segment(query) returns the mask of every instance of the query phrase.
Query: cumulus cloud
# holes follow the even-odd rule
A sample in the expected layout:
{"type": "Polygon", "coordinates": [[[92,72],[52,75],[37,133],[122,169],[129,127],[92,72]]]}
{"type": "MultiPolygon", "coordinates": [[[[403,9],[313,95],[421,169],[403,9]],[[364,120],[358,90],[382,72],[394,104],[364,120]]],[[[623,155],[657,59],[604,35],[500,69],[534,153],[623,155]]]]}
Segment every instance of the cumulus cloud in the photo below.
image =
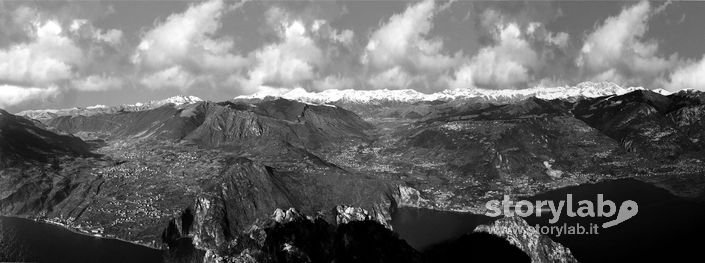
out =
{"type": "Polygon", "coordinates": [[[568,33],[562,32],[552,32],[547,30],[542,23],[538,22],[530,22],[526,27],[526,34],[533,40],[544,43],[548,45],[557,47],[561,48],[565,48],[568,44],[570,37],[568,33]]]}
{"type": "Polygon", "coordinates": [[[399,66],[395,66],[377,74],[368,80],[368,83],[374,87],[379,88],[383,88],[390,87],[394,88],[399,87],[408,87],[414,80],[412,76],[405,71],[399,66]]]}
{"type": "Polygon", "coordinates": [[[369,66],[375,76],[371,77],[369,84],[376,88],[396,88],[407,87],[414,82],[407,77],[412,75],[434,77],[457,64],[459,58],[443,54],[443,41],[439,38],[430,38],[429,34],[433,26],[432,19],[436,11],[435,1],[426,0],[410,6],[402,13],[391,16],[389,20],[372,34],[361,57],[363,65],[369,66]]]}
{"type": "Polygon", "coordinates": [[[325,57],[323,52],[311,35],[311,30],[303,20],[290,18],[288,14],[277,8],[269,9],[267,16],[270,24],[274,29],[279,39],[278,42],[268,44],[253,52],[255,63],[248,73],[247,79],[243,81],[245,87],[251,89],[257,89],[261,86],[291,87],[313,79],[317,77],[318,70],[325,62],[325,57]]]}
{"type": "Polygon", "coordinates": [[[84,91],[102,91],[112,89],[119,89],[124,85],[124,81],[121,79],[116,77],[104,75],[91,75],[86,77],[72,81],[72,87],[77,90],[84,91]]]}
{"type": "Polygon", "coordinates": [[[196,77],[192,74],[179,66],[173,66],[163,70],[149,74],[143,77],[140,81],[140,83],[151,89],[174,88],[185,90],[186,89],[196,82],[196,77]]]}
{"type": "MultiPolygon", "coordinates": [[[[504,22],[500,14],[492,10],[488,10],[483,15],[483,24],[489,28],[495,44],[483,48],[473,57],[455,72],[455,78],[451,80],[449,84],[451,88],[472,88],[476,87],[491,88],[521,88],[520,86],[532,80],[531,70],[540,65],[539,56],[527,40],[519,25],[515,22],[504,22]]],[[[529,27],[528,31],[535,30],[529,27]]]]}
{"type": "Polygon", "coordinates": [[[354,39],[354,32],[348,29],[340,30],[340,31],[330,26],[326,20],[317,19],[313,21],[311,27],[311,31],[316,35],[321,38],[326,39],[334,43],[341,44],[345,46],[352,46],[354,39]]]}
{"type": "Polygon", "coordinates": [[[674,71],[670,76],[670,80],[665,84],[665,88],[673,91],[683,89],[694,89],[698,90],[705,91],[705,54],[701,60],[693,62],[688,63],[674,71]]]}
{"type": "Polygon", "coordinates": [[[71,23],[69,27],[69,31],[74,34],[80,37],[93,40],[95,42],[101,43],[105,43],[114,46],[116,46],[121,43],[123,36],[123,31],[116,29],[111,29],[105,30],[97,28],[91,23],[86,19],[74,19],[71,23]]]}
{"type": "Polygon", "coordinates": [[[577,65],[589,75],[598,80],[607,80],[621,82],[630,82],[631,77],[639,81],[657,76],[673,65],[673,59],[658,57],[658,44],[654,41],[645,40],[644,36],[648,29],[647,23],[652,14],[651,6],[648,1],[642,1],[621,11],[619,15],[607,18],[604,23],[588,35],[576,61],[577,65]]]}
{"type": "Polygon", "coordinates": [[[0,80],[9,81],[19,83],[46,84],[61,80],[68,79],[72,77],[76,68],[85,62],[82,50],[74,43],[74,41],[66,36],[62,27],[57,21],[53,20],[42,22],[35,20],[29,29],[31,38],[30,42],[17,44],[11,46],[6,49],[0,49],[0,80]]]}
{"type": "MultiPolygon", "coordinates": [[[[225,3],[221,0],[212,0],[196,5],[190,6],[185,12],[171,15],[163,22],[144,34],[132,58],[132,62],[151,70],[159,71],[158,75],[167,72],[174,72],[173,65],[179,65],[179,71],[208,71],[212,73],[219,73],[232,72],[247,64],[247,60],[233,53],[234,43],[230,38],[223,37],[217,38],[216,34],[221,26],[221,18],[228,9],[225,3]]],[[[153,78],[146,82],[157,80],[153,78]]]]}
{"type": "Polygon", "coordinates": [[[55,96],[60,93],[60,89],[57,86],[53,85],[46,88],[29,87],[10,85],[2,84],[0,87],[0,108],[3,108],[13,106],[30,101],[37,100],[46,99],[55,96]]]}
{"type": "Polygon", "coordinates": [[[353,89],[355,86],[355,81],[353,78],[341,76],[335,76],[331,75],[326,77],[322,79],[316,80],[313,83],[314,88],[319,91],[331,89],[353,89]]]}

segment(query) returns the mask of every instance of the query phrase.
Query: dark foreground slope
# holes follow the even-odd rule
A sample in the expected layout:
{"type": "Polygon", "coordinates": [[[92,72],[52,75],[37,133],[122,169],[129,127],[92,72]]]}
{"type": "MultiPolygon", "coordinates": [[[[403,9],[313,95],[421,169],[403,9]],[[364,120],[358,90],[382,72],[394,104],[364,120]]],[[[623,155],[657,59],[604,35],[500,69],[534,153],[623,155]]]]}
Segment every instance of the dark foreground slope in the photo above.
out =
{"type": "MultiPolygon", "coordinates": [[[[167,262],[200,262],[201,260],[223,262],[489,262],[531,262],[530,250],[523,250],[509,241],[499,233],[488,233],[481,231],[468,233],[457,239],[440,244],[426,251],[418,251],[412,248],[395,233],[376,222],[368,220],[353,221],[345,223],[331,223],[319,217],[306,216],[293,209],[275,211],[271,218],[266,218],[242,233],[226,246],[219,247],[217,254],[207,254],[193,247],[191,239],[195,237],[190,231],[194,225],[191,220],[191,214],[187,211],[177,220],[172,222],[163,234],[164,242],[170,246],[167,258],[167,262]]],[[[525,224],[517,224],[513,232],[519,235],[522,242],[535,243],[534,249],[550,252],[556,247],[566,250],[559,245],[548,246],[546,242],[535,242],[539,236],[525,224]]],[[[535,262],[555,262],[560,260],[557,255],[544,254],[535,254],[535,262]]]]}

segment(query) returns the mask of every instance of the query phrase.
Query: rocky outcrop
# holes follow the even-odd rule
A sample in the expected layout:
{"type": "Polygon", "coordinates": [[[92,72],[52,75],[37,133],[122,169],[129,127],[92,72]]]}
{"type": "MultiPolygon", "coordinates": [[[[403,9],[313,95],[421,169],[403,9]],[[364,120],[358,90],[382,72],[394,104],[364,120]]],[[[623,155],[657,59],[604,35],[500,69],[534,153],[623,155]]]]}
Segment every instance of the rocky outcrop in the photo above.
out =
{"type": "MultiPolygon", "coordinates": [[[[361,218],[338,224],[330,223],[320,216],[306,216],[293,208],[285,209],[275,209],[271,216],[261,218],[242,231],[232,232],[228,240],[210,239],[218,241],[214,246],[205,244],[206,240],[203,236],[207,231],[198,230],[206,225],[199,222],[199,212],[188,208],[179,218],[172,220],[164,231],[163,240],[169,246],[171,255],[182,255],[169,258],[174,262],[187,258],[194,259],[198,257],[205,262],[372,262],[420,262],[419,254],[384,226],[374,221],[361,218]],[[192,242],[192,248],[182,242],[192,242]]],[[[358,216],[366,213],[361,208],[345,207],[340,210],[350,212],[345,215],[352,215],[359,212],[358,216]]]]}
{"type": "Polygon", "coordinates": [[[401,207],[405,206],[412,207],[423,207],[423,204],[428,201],[422,197],[420,192],[416,189],[412,187],[401,185],[399,185],[393,195],[397,206],[401,207]]]}
{"type": "Polygon", "coordinates": [[[504,238],[527,254],[533,263],[562,262],[560,263],[578,262],[573,256],[569,249],[556,242],[552,241],[549,237],[542,235],[525,221],[519,217],[506,217],[496,220],[492,225],[482,225],[477,227],[473,232],[483,232],[495,235],[504,238]]]}
{"type": "MultiPolygon", "coordinates": [[[[292,202],[287,196],[289,191],[277,181],[268,167],[244,158],[236,158],[229,161],[229,167],[205,186],[206,192],[200,195],[191,206],[185,209],[181,216],[172,220],[162,236],[168,245],[170,241],[186,237],[191,238],[195,246],[200,249],[217,250],[223,246],[225,246],[258,220],[269,216],[271,212],[281,207],[292,207],[292,202]]],[[[282,216],[277,216],[277,211],[274,216],[284,220],[286,213],[282,216]]],[[[291,211],[289,217],[294,217],[291,213],[297,213],[291,211]]]]}
{"type": "MultiPolygon", "coordinates": [[[[358,207],[353,207],[344,205],[340,205],[335,207],[334,214],[336,219],[336,223],[339,225],[357,221],[373,221],[378,223],[382,225],[391,230],[392,226],[388,222],[391,218],[390,219],[387,212],[380,212],[379,205],[373,209],[373,212],[369,212],[365,209],[358,207]]],[[[388,208],[383,210],[388,211],[388,208]]]]}
{"type": "MultiPolygon", "coordinates": [[[[203,262],[420,262],[485,262],[489,261],[512,262],[530,262],[529,256],[504,238],[486,233],[469,233],[458,239],[441,244],[423,252],[415,250],[393,232],[370,218],[364,209],[346,206],[339,206],[334,209],[339,212],[337,217],[344,221],[330,223],[320,216],[308,216],[293,208],[274,210],[270,217],[260,220],[235,236],[225,245],[197,253],[193,252],[175,251],[174,246],[183,248],[184,244],[177,242],[185,239],[169,234],[178,232],[179,227],[173,223],[165,230],[166,242],[170,242],[170,250],[172,255],[179,253],[189,259],[196,259],[193,255],[200,256],[203,262]]],[[[168,258],[169,262],[176,262],[178,258],[168,258]]],[[[180,220],[188,220],[188,215],[180,220]]]]}

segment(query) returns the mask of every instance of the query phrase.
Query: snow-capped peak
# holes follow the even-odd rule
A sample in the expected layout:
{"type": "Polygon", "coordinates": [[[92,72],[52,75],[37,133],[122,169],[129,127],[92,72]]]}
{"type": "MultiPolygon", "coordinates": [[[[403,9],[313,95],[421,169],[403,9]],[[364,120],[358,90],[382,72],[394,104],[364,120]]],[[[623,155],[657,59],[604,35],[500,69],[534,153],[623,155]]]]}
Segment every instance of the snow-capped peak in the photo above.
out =
{"type": "Polygon", "coordinates": [[[129,106],[141,107],[145,106],[154,106],[158,107],[159,106],[168,104],[181,105],[191,104],[203,101],[201,98],[194,96],[188,96],[178,95],[166,99],[160,100],[153,100],[146,103],[137,103],[125,106],[129,106]]]}
{"type": "Polygon", "coordinates": [[[652,90],[652,91],[661,95],[666,96],[673,94],[673,92],[663,89],[659,88],[660,89],[656,89],[652,90]]]}
{"type": "Polygon", "coordinates": [[[102,113],[108,113],[120,111],[136,111],[147,110],[157,108],[167,104],[173,104],[176,106],[188,105],[203,101],[201,98],[193,96],[182,96],[180,95],[161,100],[155,100],[144,103],[139,103],[124,105],[113,106],[99,105],[90,106],[83,108],[76,107],[65,109],[28,110],[18,113],[17,115],[39,120],[44,120],[53,118],[59,116],[69,116],[82,115],[87,116],[102,113]]]}
{"type": "Polygon", "coordinates": [[[631,87],[625,88],[610,82],[583,82],[573,86],[551,87],[537,87],[525,89],[505,89],[501,90],[483,89],[461,89],[445,90],[440,92],[428,94],[409,89],[391,90],[386,89],[374,90],[361,90],[347,89],[343,90],[331,89],[318,92],[309,92],[302,88],[296,88],[289,90],[277,90],[269,89],[265,92],[244,96],[239,96],[234,99],[262,99],[268,97],[276,97],[313,103],[355,103],[362,104],[367,103],[400,102],[412,103],[422,101],[432,101],[439,100],[446,101],[460,99],[478,98],[490,100],[515,100],[533,97],[544,99],[562,99],[580,97],[597,97],[611,95],[621,95],[633,91],[643,89],[642,87],[631,87]]]}
{"type": "Polygon", "coordinates": [[[86,109],[93,109],[108,108],[108,106],[100,104],[96,105],[86,107],[86,109]]]}
{"type": "Polygon", "coordinates": [[[376,90],[362,90],[346,89],[342,90],[334,89],[325,90],[320,92],[311,92],[299,87],[288,90],[284,89],[277,90],[275,89],[270,89],[250,95],[237,96],[235,99],[262,99],[268,97],[278,97],[286,99],[304,101],[302,102],[316,103],[337,102],[341,101],[357,103],[368,103],[374,101],[379,101],[387,99],[391,99],[395,101],[406,102],[410,102],[426,100],[429,94],[424,94],[414,90],[409,89],[393,90],[384,89],[376,90]]]}
{"type": "Polygon", "coordinates": [[[175,97],[171,97],[164,100],[162,100],[162,102],[176,104],[176,105],[191,104],[203,101],[201,98],[194,96],[173,96],[175,97]]]}

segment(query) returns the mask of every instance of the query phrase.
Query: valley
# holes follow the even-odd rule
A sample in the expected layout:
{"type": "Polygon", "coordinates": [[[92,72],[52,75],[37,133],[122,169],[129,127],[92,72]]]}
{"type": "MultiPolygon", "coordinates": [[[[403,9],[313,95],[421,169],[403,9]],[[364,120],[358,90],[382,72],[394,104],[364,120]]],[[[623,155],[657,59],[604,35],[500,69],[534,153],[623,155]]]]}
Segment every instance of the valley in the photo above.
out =
{"type": "MultiPolygon", "coordinates": [[[[3,112],[0,130],[0,186],[0,211],[3,216],[17,216],[58,223],[89,234],[113,237],[160,249],[171,249],[184,240],[210,260],[263,259],[274,257],[268,246],[281,246],[283,241],[269,240],[266,236],[320,235],[322,241],[356,220],[377,222],[375,226],[357,225],[359,229],[390,229],[394,211],[407,208],[485,214],[485,202],[507,195],[516,198],[535,195],[561,188],[630,177],[659,187],[674,195],[698,202],[705,202],[705,156],[701,130],[705,125],[705,96],[698,92],[686,91],[666,96],[646,90],[632,90],[623,94],[542,99],[534,97],[509,99],[483,98],[396,102],[384,101],[326,101],[310,102],[273,98],[251,98],[217,102],[177,99],[147,107],[54,112],[48,116],[33,112],[31,116],[44,116],[37,121],[3,112]],[[264,240],[256,238],[264,230],[264,240]]],[[[414,250],[401,241],[391,249],[414,250]]],[[[507,222],[513,227],[521,226],[521,222],[507,222]]],[[[576,260],[563,254],[563,261],[576,260]]],[[[395,239],[382,234],[381,240],[395,239]]]]}

